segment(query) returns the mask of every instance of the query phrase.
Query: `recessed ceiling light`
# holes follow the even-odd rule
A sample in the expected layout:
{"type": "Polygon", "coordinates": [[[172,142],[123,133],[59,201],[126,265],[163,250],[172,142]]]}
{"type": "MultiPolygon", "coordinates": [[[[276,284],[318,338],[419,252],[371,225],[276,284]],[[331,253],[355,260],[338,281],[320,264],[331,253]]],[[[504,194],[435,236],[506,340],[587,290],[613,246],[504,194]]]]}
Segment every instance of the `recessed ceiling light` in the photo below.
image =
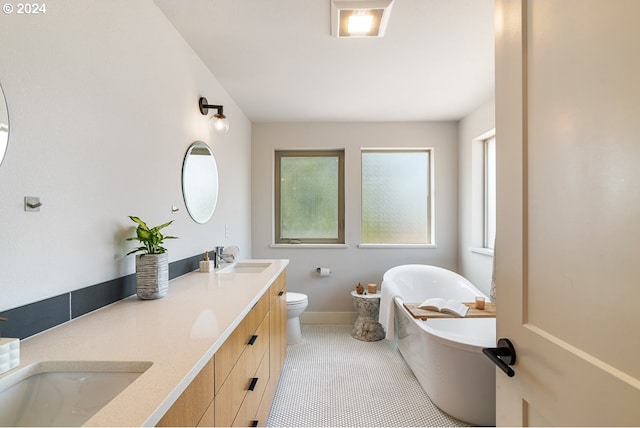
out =
{"type": "Polygon", "coordinates": [[[347,32],[350,34],[364,34],[368,33],[372,30],[373,22],[373,15],[350,15],[348,18],[347,32]]]}
{"type": "Polygon", "coordinates": [[[382,37],[385,32],[386,26],[388,22],[393,0],[331,0],[331,28],[332,36],[337,37],[382,37]]]}

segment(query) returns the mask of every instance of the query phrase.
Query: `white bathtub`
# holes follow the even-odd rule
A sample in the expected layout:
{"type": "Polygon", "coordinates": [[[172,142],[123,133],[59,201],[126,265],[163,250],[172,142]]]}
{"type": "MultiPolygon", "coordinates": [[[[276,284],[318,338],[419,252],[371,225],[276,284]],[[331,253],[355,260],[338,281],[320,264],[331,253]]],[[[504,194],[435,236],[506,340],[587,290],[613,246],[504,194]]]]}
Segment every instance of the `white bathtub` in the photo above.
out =
{"type": "Polygon", "coordinates": [[[495,347],[495,318],[457,318],[420,320],[414,319],[401,303],[419,303],[430,297],[440,297],[468,302],[474,300],[475,296],[486,296],[463,277],[446,269],[427,265],[404,265],[392,268],[384,274],[381,291],[380,321],[387,334],[387,339],[396,340],[401,354],[432,401],[444,412],[462,421],[476,425],[488,426],[495,425],[495,366],[480,350],[486,347],[495,347]]]}

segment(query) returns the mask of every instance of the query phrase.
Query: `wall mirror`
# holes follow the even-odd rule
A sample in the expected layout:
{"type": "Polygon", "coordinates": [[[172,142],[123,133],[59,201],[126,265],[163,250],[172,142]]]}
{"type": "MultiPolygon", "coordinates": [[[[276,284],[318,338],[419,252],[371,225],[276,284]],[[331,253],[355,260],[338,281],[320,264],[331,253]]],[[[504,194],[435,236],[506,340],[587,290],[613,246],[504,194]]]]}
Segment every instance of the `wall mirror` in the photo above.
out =
{"type": "Polygon", "coordinates": [[[184,159],[182,171],[182,187],[185,204],[190,215],[194,221],[201,224],[208,222],[214,213],[218,197],[218,171],[216,162],[213,154],[209,146],[205,143],[200,141],[195,141],[188,149],[184,159]]]}
{"type": "Polygon", "coordinates": [[[4,159],[8,144],[9,128],[9,122],[8,109],[4,95],[1,85],[0,86],[0,164],[2,164],[3,159],[4,159]]]}

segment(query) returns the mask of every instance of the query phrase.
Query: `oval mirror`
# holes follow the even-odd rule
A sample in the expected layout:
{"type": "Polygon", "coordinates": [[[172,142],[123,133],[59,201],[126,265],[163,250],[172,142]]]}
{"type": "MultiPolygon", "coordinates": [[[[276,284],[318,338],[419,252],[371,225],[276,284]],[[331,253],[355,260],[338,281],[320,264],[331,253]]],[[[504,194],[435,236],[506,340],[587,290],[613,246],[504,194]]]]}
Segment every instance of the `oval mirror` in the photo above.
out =
{"type": "Polygon", "coordinates": [[[218,193],[218,171],[216,162],[213,154],[209,146],[205,143],[200,141],[195,141],[188,149],[184,159],[182,171],[182,187],[185,204],[190,215],[194,221],[201,224],[209,221],[213,214],[217,203],[218,193]]]}
{"type": "Polygon", "coordinates": [[[8,109],[2,88],[0,85],[0,164],[2,164],[3,159],[4,159],[8,144],[9,128],[9,124],[8,109]]]}

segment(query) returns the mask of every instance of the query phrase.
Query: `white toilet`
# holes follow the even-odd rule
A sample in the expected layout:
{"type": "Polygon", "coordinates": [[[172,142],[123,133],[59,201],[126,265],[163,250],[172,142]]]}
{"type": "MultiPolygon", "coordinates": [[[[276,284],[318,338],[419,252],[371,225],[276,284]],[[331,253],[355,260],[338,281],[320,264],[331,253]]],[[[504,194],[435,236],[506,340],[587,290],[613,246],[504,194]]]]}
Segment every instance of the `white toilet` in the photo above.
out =
{"type": "Polygon", "coordinates": [[[301,341],[301,333],[299,316],[304,312],[308,305],[308,299],[307,295],[301,293],[287,292],[286,294],[287,308],[287,344],[290,345],[295,344],[301,341]]]}

